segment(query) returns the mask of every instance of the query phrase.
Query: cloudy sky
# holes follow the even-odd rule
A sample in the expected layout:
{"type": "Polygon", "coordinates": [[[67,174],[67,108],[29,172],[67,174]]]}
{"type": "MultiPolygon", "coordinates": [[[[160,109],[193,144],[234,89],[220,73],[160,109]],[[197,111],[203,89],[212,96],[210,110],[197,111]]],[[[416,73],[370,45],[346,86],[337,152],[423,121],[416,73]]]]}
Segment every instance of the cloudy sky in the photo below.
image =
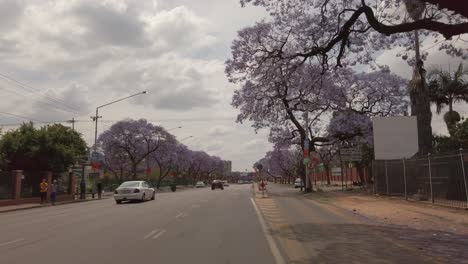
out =
{"type": "MultiPolygon", "coordinates": [[[[234,170],[251,169],[253,163],[264,155],[271,146],[267,140],[268,131],[260,131],[257,135],[248,124],[241,125],[234,122],[237,111],[230,106],[232,94],[236,87],[228,83],[224,74],[224,62],[230,55],[230,45],[238,30],[264,17],[264,11],[253,7],[241,8],[238,0],[157,0],[121,1],[117,0],[95,1],[59,0],[55,1],[37,0],[0,0],[0,96],[0,124],[17,124],[25,120],[54,121],[78,119],[75,128],[84,135],[88,143],[92,142],[94,128],[90,118],[96,106],[146,89],[148,94],[101,109],[100,114],[104,117],[98,128],[101,132],[112,125],[113,121],[125,118],[144,118],[168,128],[183,127],[172,131],[179,139],[194,136],[183,142],[193,149],[203,150],[233,161],[234,170]]],[[[402,75],[409,78],[410,68],[390,52],[380,55],[379,60],[388,63],[402,75]]],[[[436,129],[443,131],[441,117],[434,120],[436,129]]]]}

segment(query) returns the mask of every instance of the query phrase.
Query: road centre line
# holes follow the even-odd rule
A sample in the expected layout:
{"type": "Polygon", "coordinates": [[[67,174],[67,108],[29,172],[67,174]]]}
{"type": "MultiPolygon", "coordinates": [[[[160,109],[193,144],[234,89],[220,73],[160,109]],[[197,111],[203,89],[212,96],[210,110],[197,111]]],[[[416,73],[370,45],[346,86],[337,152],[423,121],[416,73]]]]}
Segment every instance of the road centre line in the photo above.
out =
{"type": "Polygon", "coordinates": [[[7,245],[16,243],[24,240],[24,238],[19,238],[21,239],[18,239],[2,243],[0,243],[0,246],[5,246],[7,245]]]}
{"type": "Polygon", "coordinates": [[[144,239],[147,239],[152,236],[160,230],[158,229],[156,229],[152,231],[145,236],[144,239]]]}
{"type": "Polygon", "coordinates": [[[268,230],[264,219],[253,198],[250,198],[257,215],[260,224],[263,232],[266,238],[271,251],[274,258],[277,264],[284,264],[286,263],[280,252],[276,243],[274,239],[268,230]]]}
{"type": "Polygon", "coordinates": [[[180,213],[174,217],[176,218],[176,219],[181,217],[185,214],[181,212],[182,213],[180,213]]]}
{"type": "Polygon", "coordinates": [[[161,231],[155,235],[154,235],[152,239],[156,239],[162,235],[167,231],[165,230],[163,230],[161,231]]]}

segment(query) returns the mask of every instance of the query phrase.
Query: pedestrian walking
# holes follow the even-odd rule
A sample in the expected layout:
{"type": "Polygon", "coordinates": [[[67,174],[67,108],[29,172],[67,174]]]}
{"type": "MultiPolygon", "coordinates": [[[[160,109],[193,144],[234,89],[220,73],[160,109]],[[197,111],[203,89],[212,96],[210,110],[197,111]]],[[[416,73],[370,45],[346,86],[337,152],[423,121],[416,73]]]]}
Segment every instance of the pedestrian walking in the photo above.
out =
{"type": "Polygon", "coordinates": [[[48,185],[45,178],[43,178],[41,183],[40,184],[40,190],[41,204],[45,204],[43,203],[47,201],[47,199],[48,185]]]}
{"type": "Polygon", "coordinates": [[[51,185],[51,192],[50,197],[52,205],[55,205],[57,193],[58,184],[56,178],[51,185]]]}
{"type": "Polygon", "coordinates": [[[98,199],[101,199],[102,191],[102,184],[100,181],[97,183],[97,187],[98,199]]]}
{"type": "Polygon", "coordinates": [[[84,180],[82,179],[80,183],[80,199],[86,199],[86,184],[84,180]]]}

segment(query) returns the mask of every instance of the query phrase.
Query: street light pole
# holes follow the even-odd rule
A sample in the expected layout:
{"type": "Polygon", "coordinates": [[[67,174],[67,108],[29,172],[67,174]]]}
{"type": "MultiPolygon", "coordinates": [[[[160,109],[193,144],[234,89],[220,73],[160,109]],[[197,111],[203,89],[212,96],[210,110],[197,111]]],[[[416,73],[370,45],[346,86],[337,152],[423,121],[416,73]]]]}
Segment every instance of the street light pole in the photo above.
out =
{"type": "Polygon", "coordinates": [[[172,131],[173,130],[182,128],[182,126],[177,126],[179,127],[170,128],[172,129],[168,129],[165,131],[172,131]]]}
{"type": "Polygon", "coordinates": [[[99,109],[112,104],[125,100],[138,95],[145,94],[148,92],[144,91],[119,99],[100,106],[96,107],[96,111],[95,116],[93,116],[91,117],[94,122],[95,120],[95,130],[94,147],[94,151],[97,151],[97,133],[98,119],[103,117],[101,116],[99,116],[98,113],[99,109]]]}
{"type": "Polygon", "coordinates": [[[186,137],[180,140],[180,142],[181,142],[187,139],[192,138],[193,138],[193,136],[189,136],[187,137],[186,137]]]}

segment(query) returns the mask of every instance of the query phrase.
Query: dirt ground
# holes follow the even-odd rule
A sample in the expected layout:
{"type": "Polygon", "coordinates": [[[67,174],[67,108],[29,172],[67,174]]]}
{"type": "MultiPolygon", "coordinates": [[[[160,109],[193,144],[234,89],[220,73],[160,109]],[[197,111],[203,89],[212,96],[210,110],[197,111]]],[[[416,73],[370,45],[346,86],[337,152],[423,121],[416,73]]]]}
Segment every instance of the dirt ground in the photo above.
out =
{"type": "Polygon", "coordinates": [[[383,224],[390,224],[424,230],[434,230],[444,232],[450,232],[464,235],[468,235],[468,210],[449,208],[437,205],[403,200],[399,198],[378,197],[362,193],[350,192],[346,193],[340,192],[327,192],[325,195],[330,203],[341,208],[353,211],[353,212],[373,219],[383,224]]]}
{"type": "Polygon", "coordinates": [[[468,210],[448,208],[442,206],[410,201],[406,201],[400,198],[377,197],[360,191],[343,192],[339,191],[328,191],[328,192],[309,194],[306,197],[330,207],[340,209],[344,209],[358,215],[363,216],[373,223],[376,229],[388,227],[393,227],[390,229],[383,229],[382,236],[394,238],[411,247],[425,253],[434,258],[437,263],[468,263],[468,253],[466,250],[468,247],[468,210]]]}

